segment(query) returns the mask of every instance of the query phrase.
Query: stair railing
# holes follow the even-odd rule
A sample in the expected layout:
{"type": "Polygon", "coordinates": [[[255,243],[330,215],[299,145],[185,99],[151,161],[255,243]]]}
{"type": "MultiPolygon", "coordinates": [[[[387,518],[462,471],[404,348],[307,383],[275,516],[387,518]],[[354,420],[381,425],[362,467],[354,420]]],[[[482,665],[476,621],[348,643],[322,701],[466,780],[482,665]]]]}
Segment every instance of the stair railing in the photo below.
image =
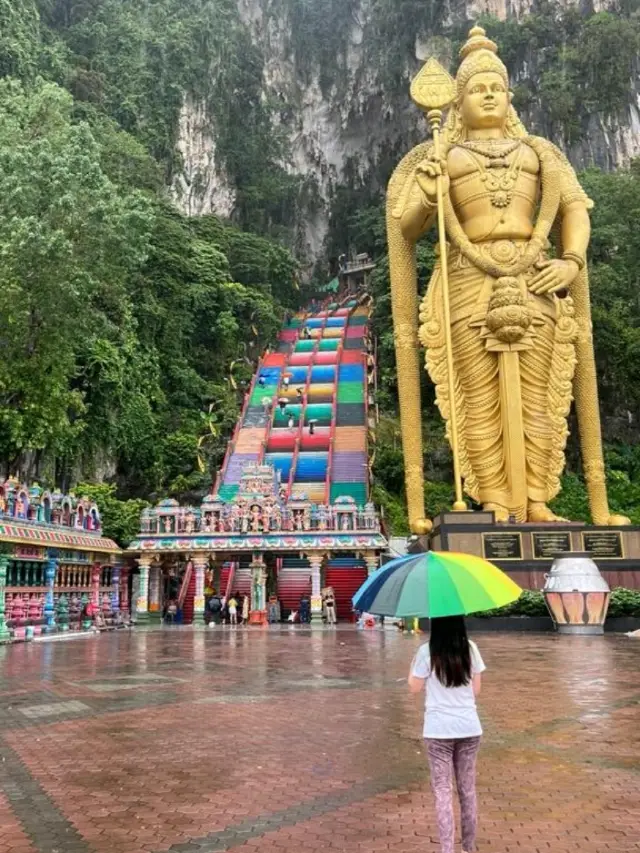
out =
{"type": "Polygon", "coordinates": [[[181,610],[183,609],[193,569],[193,564],[191,560],[189,560],[186,565],[184,574],[180,588],[178,598],[178,605],[181,610]]]}

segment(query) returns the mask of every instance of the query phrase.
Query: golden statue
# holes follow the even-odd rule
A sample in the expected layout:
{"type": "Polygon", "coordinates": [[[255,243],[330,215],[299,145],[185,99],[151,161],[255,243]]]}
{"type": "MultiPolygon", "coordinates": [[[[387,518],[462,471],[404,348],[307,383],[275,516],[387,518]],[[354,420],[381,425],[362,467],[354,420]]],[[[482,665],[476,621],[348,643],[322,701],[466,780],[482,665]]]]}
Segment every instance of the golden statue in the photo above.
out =
{"type": "Polygon", "coordinates": [[[483,29],[475,26],[461,52],[462,59],[455,82],[433,58],[412,83],[412,96],[428,113],[435,139],[414,148],[396,168],[388,187],[387,218],[393,313],[409,518],[413,532],[424,533],[431,527],[424,513],[418,338],[426,348],[426,364],[453,449],[457,499],[453,509],[465,509],[461,489],[501,521],[561,522],[547,504],[559,492],[571,399],[575,397],[586,480],[593,523],[604,525],[629,523],[624,517],[610,515],[607,499],[592,337],[586,255],[590,234],[589,201],[564,154],[547,140],[528,135],[511,104],[507,71],[483,29]],[[415,243],[437,220],[440,231],[440,256],[418,313],[415,243]],[[451,106],[440,136],[441,109],[451,106]]]}

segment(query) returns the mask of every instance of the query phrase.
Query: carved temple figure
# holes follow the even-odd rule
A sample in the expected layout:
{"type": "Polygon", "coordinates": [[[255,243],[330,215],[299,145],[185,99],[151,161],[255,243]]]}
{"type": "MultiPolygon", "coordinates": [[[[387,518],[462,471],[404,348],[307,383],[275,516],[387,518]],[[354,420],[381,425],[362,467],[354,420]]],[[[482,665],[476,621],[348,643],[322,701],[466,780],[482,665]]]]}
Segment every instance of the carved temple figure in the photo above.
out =
{"type": "Polygon", "coordinates": [[[269,533],[271,529],[271,522],[273,514],[273,507],[271,503],[267,500],[264,505],[262,510],[263,518],[263,529],[265,533],[269,533]]]}
{"type": "Polygon", "coordinates": [[[262,520],[260,507],[257,505],[253,505],[250,510],[251,518],[251,531],[255,533],[259,532],[261,529],[262,520]]]}
{"type": "MultiPolygon", "coordinates": [[[[475,26],[462,50],[453,99],[440,138],[440,159],[432,142],[419,144],[401,161],[390,181],[386,202],[393,312],[409,516],[414,533],[426,532],[420,422],[418,338],[426,349],[426,365],[451,440],[451,412],[440,260],[436,265],[418,316],[415,242],[437,222],[437,183],[442,187],[442,209],[448,247],[447,260],[455,415],[460,474],[467,494],[502,521],[559,521],[547,504],[559,492],[571,401],[574,396],[593,523],[611,525],[629,522],[624,517],[610,515],[606,491],[591,324],[586,255],[590,236],[589,201],[565,155],[548,140],[528,134],[511,104],[507,71],[483,29],[475,26]]],[[[429,84],[425,75],[425,104],[429,84]]]]}

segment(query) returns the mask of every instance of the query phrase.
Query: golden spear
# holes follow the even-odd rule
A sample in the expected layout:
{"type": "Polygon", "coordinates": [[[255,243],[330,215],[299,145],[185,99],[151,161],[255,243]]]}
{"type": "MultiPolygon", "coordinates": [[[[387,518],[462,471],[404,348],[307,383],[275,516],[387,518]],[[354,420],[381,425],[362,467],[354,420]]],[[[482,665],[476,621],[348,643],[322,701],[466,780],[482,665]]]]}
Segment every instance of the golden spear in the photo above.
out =
{"type": "MultiPolygon", "coordinates": [[[[455,499],[453,511],[467,511],[467,506],[463,498],[459,453],[455,388],[453,354],[452,346],[446,237],[444,217],[443,180],[442,174],[437,174],[436,179],[438,230],[441,269],[440,273],[442,293],[450,411],[450,427],[454,474],[455,499]]],[[[415,103],[424,110],[433,134],[434,156],[438,163],[441,159],[440,131],[442,123],[442,111],[451,105],[455,98],[456,92],[455,81],[438,61],[432,56],[411,83],[410,94],[415,103]]]]}

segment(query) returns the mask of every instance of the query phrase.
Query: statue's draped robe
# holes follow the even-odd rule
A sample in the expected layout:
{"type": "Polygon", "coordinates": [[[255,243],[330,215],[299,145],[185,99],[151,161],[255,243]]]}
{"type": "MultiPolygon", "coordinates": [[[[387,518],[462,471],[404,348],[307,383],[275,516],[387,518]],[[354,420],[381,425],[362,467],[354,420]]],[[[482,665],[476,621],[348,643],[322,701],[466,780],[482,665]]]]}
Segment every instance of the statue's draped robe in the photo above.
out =
{"type": "MultiPolygon", "coordinates": [[[[527,507],[513,502],[506,468],[499,374],[499,353],[491,350],[489,333],[485,321],[494,280],[450,244],[448,260],[452,342],[461,471],[466,493],[479,503],[496,503],[506,508],[520,520],[525,520],[527,507]]],[[[576,327],[571,298],[562,300],[553,295],[529,295],[533,321],[522,346],[518,346],[528,501],[546,503],[558,493],[568,431],[566,421],[570,409],[575,358],[576,327]]],[[[438,262],[421,306],[420,338],[427,350],[427,369],[436,389],[437,403],[449,429],[450,410],[443,317],[440,269],[438,262]]],[[[548,141],[536,139],[536,150],[543,146],[559,160],[558,178],[561,182],[559,218],[568,205],[580,201],[587,207],[592,206],[565,157],[548,141]]],[[[526,241],[491,240],[475,244],[490,260],[503,264],[506,255],[525,251],[526,241]]],[[[538,271],[533,266],[519,277],[523,292],[527,293],[526,284],[538,271]]],[[[405,187],[405,200],[420,190],[411,176],[412,187],[405,187]]]]}

